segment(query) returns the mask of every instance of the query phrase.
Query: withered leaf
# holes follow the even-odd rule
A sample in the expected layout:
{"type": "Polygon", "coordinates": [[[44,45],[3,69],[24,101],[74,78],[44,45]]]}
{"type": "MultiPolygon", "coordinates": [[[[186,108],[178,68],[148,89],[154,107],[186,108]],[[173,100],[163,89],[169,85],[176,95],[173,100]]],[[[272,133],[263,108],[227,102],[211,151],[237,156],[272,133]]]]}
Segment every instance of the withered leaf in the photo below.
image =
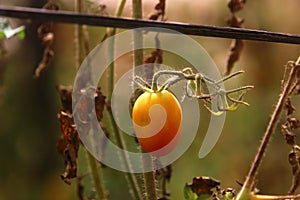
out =
{"type": "MultiPolygon", "coordinates": [[[[233,40],[231,44],[229,56],[227,61],[226,72],[225,70],[225,75],[229,75],[231,72],[233,68],[235,63],[239,60],[244,44],[245,43],[241,40],[238,39],[234,40],[233,40]]],[[[244,21],[244,19],[240,18],[238,18],[234,13],[244,8],[246,1],[247,0],[231,0],[228,2],[228,6],[232,15],[230,19],[228,21],[227,19],[227,24],[231,27],[241,28],[244,21]]]]}
{"type": "Polygon", "coordinates": [[[46,70],[46,69],[50,63],[51,60],[54,55],[54,51],[51,48],[47,47],[46,47],[44,51],[43,57],[37,68],[35,70],[34,77],[39,77],[42,72],[46,70]]]}
{"type": "MultiPolygon", "coordinates": [[[[34,77],[39,77],[41,73],[42,72],[46,70],[50,63],[52,58],[54,57],[54,52],[52,48],[52,46],[54,39],[53,26],[53,22],[45,22],[39,26],[37,31],[39,37],[42,42],[43,45],[45,46],[43,56],[40,62],[36,68],[34,73],[34,77]]],[[[58,10],[59,8],[59,6],[53,2],[52,1],[48,1],[44,6],[43,8],[45,9],[52,10],[58,10]]]]}
{"type": "Polygon", "coordinates": [[[289,97],[285,103],[285,108],[287,112],[287,116],[291,115],[292,114],[296,111],[295,107],[292,105],[291,100],[289,97]]]}
{"type": "Polygon", "coordinates": [[[296,190],[299,186],[300,184],[300,180],[299,159],[299,150],[297,150],[300,147],[296,146],[296,153],[295,151],[291,151],[288,157],[288,160],[292,168],[292,184],[290,188],[288,193],[290,194],[294,194],[296,190]]]}
{"type": "Polygon", "coordinates": [[[156,4],[155,9],[156,10],[160,10],[164,12],[165,10],[165,0],[159,0],[159,3],[156,4]]]}
{"type": "Polygon", "coordinates": [[[161,19],[163,20],[165,13],[165,0],[159,0],[159,1],[155,6],[155,12],[152,13],[148,18],[148,19],[153,20],[158,20],[159,17],[163,18],[161,19]]]}
{"type": "Polygon", "coordinates": [[[227,5],[228,5],[228,7],[232,13],[238,12],[239,11],[243,9],[245,5],[246,1],[247,0],[230,0],[227,5]]]}
{"type": "Polygon", "coordinates": [[[155,13],[151,14],[148,18],[150,20],[157,20],[161,14],[159,13],[155,13]]]}
{"type": "Polygon", "coordinates": [[[99,122],[102,120],[103,116],[103,111],[106,103],[105,100],[106,98],[102,93],[100,88],[97,88],[95,98],[95,107],[97,118],[99,122]]]}
{"type": "Polygon", "coordinates": [[[58,151],[62,154],[65,164],[66,168],[66,170],[61,176],[62,180],[67,184],[71,184],[71,179],[77,176],[77,158],[80,141],[78,134],[75,128],[74,122],[71,114],[66,113],[66,112],[61,111],[58,115],[61,125],[61,130],[63,134],[63,137],[59,139],[57,143],[57,147],[58,151]]]}
{"type": "Polygon", "coordinates": [[[229,75],[231,72],[234,66],[235,62],[237,62],[239,60],[244,44],[245,43],[241,40],[237,39],[238,40],[233,40],[231,45],[229,57],[227,61],[227,63],[225,75],[229,75]]]}
{"type": "Polygon", "coordinates": [[[230,27],[241,28],[243,23],[244,23],[244,19],[243,18],[239,18],[234,15],[229,19],[228,18],[227,23],[230,27]]]}
{"type": "MultiPolygon", "coordinates": [[[[77,155],[80,143],[80,139],[77,131],[75,125],[74,120],[72,114],[72,86],[68,86],[58,85],[56,88],[59,93],[62,104],[62,109],[58,115],[61,125],[61,130],[63,135],[57,142],[57,148],[60,154],[62,155],[65,162],[66,170],[60,177],[68,184],[70,184],[72,178],[76,177],[77,167],[77,155]]],[[[88,121],[90,116],[89,115],[91,112],[91,108],[83,102],[91,101],[95,100],[95,108],[97,117],[99,121],[103,118],[103,112],[105,104],[105,96],[101,92],[100,88],[97,88],[96,92],[92,94],[92,98],[86,95],[82,95],[82,98],[86,98],[85,100],[80,102],[76,105],[76,109],[78,109],[80,114],[79,119],[80,126],[78,127],[79,131],[84,132],[88,132],[90,128],[86,121],[88,121]]],[[[81,92],[88,92],[84,88],[81,92]]]]}
{"type": "Polygon", "coordinates": [[[54,10],[59,10],[59,6],[51,0],[49,0],[43,7],[43,9],[54,10]]]}
{"type": "Polygon", "coordinates": [[[207,194],[211,195],[213,193],[212,190],[213,189],[220,185],[220,181],[217,180],[210,177],[203,176],[199,177],[195,177],[193,178],[193,182],[189,184],[186,185],[191,188],[193,192],[197,194],[199,196],[203,194],[207,194]]]}
{"type": "Polygon", "coordinates": [[[291,118],[288,118],[288,121],[290,125],[292,131],[293,130],[300,128],[300,120],[297,119],[293,117],[289,117],[291,118]]]}
{"type": "Polygon", "coordinates": [[[290,152],[288,156],[288,160],[292,168],[292,171],[293,175],[297,172],[299,168],[298,163],[297,157],[295,152],[293,151],[291,152],[290,152]]]}
{"type": "Polygon", "coordinates": [[[56,88],[58,92],[60,95],[60,97],[62,105],[62,110],[70,114],[72,113],[72,91],[73,87],[71,86],[58,85],[57,87],[56,85],[56,88]]]}
{"type": "Polygon", "coordinates": [[[281,126],[281,130],[283,134],[287,144],[291,145],[292,146],[296,144],[296,136],[293,132],[292,133],[289,129],[287,125],[288,124],[284,124],[281,126]]]}

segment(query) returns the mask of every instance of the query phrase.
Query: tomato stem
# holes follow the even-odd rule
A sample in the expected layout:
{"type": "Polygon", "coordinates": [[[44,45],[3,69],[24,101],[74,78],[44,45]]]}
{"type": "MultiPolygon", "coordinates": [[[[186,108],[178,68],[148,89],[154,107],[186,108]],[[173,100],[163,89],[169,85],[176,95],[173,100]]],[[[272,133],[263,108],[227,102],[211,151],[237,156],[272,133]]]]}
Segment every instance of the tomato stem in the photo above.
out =
{"type": "MultiPolygon", "coordinates": [[[[157,188],[156,184],[155,175],[154,171],[149,171],[151,172],[146,172],[143,174],[145,190],[146,199],[149,200],[157,200],[158,197],[157,192],[157,188]]],[[[143,155],[142,157],[144,166],[151,166],[152,169],[153,167],[153,159],[151,155],[150,156],[146,155],[143,155]]]]}
{"type": "MultiPolygon", "coordinates": [[[[84,57],[88,55],[90,50],[89,43],[89,39],[87,29],[87,27],[83,25],[75,25],[74,33],[75,41],[75,45],[76,53],[75,57],[76,67],[78,69],[83,59],[83,55],[85,56],[84,57]]],[[[91,155],[87,150],[85,152],[87,157],[89,166],[94,184],[95,189],[98,196],[99,200],[107,200],[107,192],[103,181],[102,170],[101,166],[98,165],[97,160],[93,157],[95,156],[91,155]]],[[[75,3],[75,8],[77,12],[81,13],[84,8],[84,1],[80,0],[76,0],[75,3]]]]}
{"type": "Polygon", "coordinates": [[[244,71],[238,71],[226,76],[221,79],[216,81],[200,73],[194,73],[191,68],[185,68],[181,71],[169,70],[162,70],[155,73],[152,78],[152,84],[149,89],[149,84],[140,77],[136,76],[134,80],[140,87],[146,91],[151,92],[160,92],[167,89],[171,86],[180,81],[185,80],[186,82],[185,92],[185,96],[199,99],[204,100],[210,104],[212,99],[219,98],[219,100],[221,96],[222,102],[217,99],[216,100],[218,104],[223,103],[223,106],[218,107],[216,112],[212,110],[206,105],[205,107],[213,114],[219,115],[226,111],[235,111],[238,107],[239,103],[240,104],[248,106],[249,104],[246,102],[242,101],[242,98],[248,89],[252,89],[254,87],[249,85],[226,91],[226,90],[222,88],[222,83],[240,74],[244,73],[244,71]],[[163,75],[168,75],[173,76],[164,83],[159,87],[158,78],[163,75]],[[240,92],[241,90],[243,94],[237,99],[228,96],[228,94],[240,92]],[[202,91],[206,90],[202,84],[205,83],[209,89],[210,94],[206,94],[202,91]],[[229,100],[232,104],[230,105],[228,104],[229,100]]]}
{"type": "MultiPolygon", "coordinates": [[[[119,128],[114,120],[114,118],[111,110],[110,107],[107,109],[108,113],[108,119],[111,125],[113,133],[119,146],[123,149],[127,149],[124,141],[123,134],[119,128]]],[[[132,173],[125,173],[126,180],[128,181],[128,186],[133,199],[137,200],[142,198],[142,197],[136,176],[132,173]]],[[[108,72],[109,75],[108,80],[107,87],[108,91],[107,100],[108,104],[110,104],[112,92],[114,87],[114,62],[113,62],[109,65],[108,72]]],[[[120,17],[121,16],[125,6],[126,0],[121,0],[117,8],[116,13],[115,12],[116,17],[120,17]]],[[[125,163],[125,167],[129,170],[127,171],[132,171],[130,163],[127,159],[128,157],[126,153],[124,152],[121,156],[120,154],[120,159],[125,163]]],[[[115,47],[114,49],[115,42],[113,38],[109,45],[109,49],[108,56],[110,56],[112,61],[113,60],[115,47]]],[[[107,28],[106,32],[106,36],[110,37],[111,36],[115,35],[116,31],[116,28],[107,28]]]]}
{"type": "Polygon", "coordinates": [[[86,150],[87,157],[88,159],[89,165],[93,179],[95,189],[98,196],[99,200],[107,200],[107,193],[104,186],[102,172],[102,166],[99,166],[98,162],[92,154],[86,150]]]}
{"type": "MultiPolygon", "coordinates": [[[[134,47],[134,65],[132,66],[139,66],[143,64],[143,48],[142,50],[143,42],[143,35],[141,31],[134,31],[133,34],[134,39],[133,43],[134,47]]],[[[143,173],[143,176],[144,184],[146,195],[146,200],[154,200],[158,199],[156,192],[156,187],[154,173],[153,171],[149,171],[151,172],[143,173]]],[[[142,17],[142,0],[132,0],[132,17],[136,19],[141,19],[142,17]]],[[[141,83],[147,86],[146,81],[142,81],[143,83],[141,83]]],[[[144,156],[142,156],[143,163],[144,162],[144,156]]],[[[135,69],[134,72],[135,74],[135,69]]]]}
{"type": "MultiPolygon", "coordinates": [[[[184,79],[184,75],[183,75],[182,71],[166,70],[162,70],[157,72],[153,75],[152,83],[152,87],[151,87],[154,92],[157,92],[158,90],[158,78],[162,75],[170,75],[177,76],[178,78],[178,80],[174,81],[173,80],[173,84],[179,81],[180,80],[184,79]]],[[[167,84],[169,81],[168,79],[167,84]]],[[[170,84],[167,85],[171,86],[170,84]]],[[[166,87],[165,89],[167,89],[166,87]]]]}

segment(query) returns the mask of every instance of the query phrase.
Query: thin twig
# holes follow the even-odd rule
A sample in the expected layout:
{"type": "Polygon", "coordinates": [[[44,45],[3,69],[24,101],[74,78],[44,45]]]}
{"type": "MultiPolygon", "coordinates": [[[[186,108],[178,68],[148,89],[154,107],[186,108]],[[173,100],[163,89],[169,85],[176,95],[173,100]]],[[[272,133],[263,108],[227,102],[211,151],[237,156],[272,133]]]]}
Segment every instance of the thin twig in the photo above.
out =
{"type": "Polygon", "coordinates": [[[255,178],[264,156],[266,149],[273,134],[277,125],[279,119],[284,108],[285,103],[288,98],[290,94],[290,91],[292,87],[300,67],[299,68],[300,57],[300,56],[299,56],[296,62],[296,63],[291,70],[284,86],[279,96],[279,98],[272,114],[266,130],[265,132],[257,153],[256,154],[245,181],[242,188],[237,197],[236,200],[241,200],[248,199],[247,197],[250,193],[254,184],[255,178]]]}
{"type": "Polygon", "coordinates": [[[225,38],[248,40],[264,41],[269,42],[300,44],[300,35],[282,33],[248,29],[240,28],[235,28],[212,26],[199,25],[173,22],[162,22],[158,21],[124,18],[119,18],[104,16],[84,14],[74,13],[76,12],[60,11],[55,11],[33,8],[5,6],[0,6],[0,15],[8,17],[39,20],[40,21],[49,21],[69,23],[82,24],[97,26],[131,29],[133,28],[146,27],[153,27],[171,29],[180,32],[184,34],[214,37],[225,38]]]}

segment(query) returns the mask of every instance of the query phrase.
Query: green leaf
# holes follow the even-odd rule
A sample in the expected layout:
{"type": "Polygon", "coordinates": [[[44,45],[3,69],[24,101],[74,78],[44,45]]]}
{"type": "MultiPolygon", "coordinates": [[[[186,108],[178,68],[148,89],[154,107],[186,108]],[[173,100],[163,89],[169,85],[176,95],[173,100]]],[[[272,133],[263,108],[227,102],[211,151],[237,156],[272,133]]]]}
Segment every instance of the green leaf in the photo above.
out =
{"type": "Polygon", "coordinates": [[[20,39],[24,39],[26,34],[25,33],[25,29],[21,31],[17,34],[19,38],[20,39]]]}
{"type": "Polygon", "coordinates": [[[16,35],[21,39],[23,39],[25,36],[25,26],[20,26],[16,28],[12,28],[9,23],[7,19],[5,18],[0,18],[0,38],[4,38],[8,39],[16,35]]]}
{"type": "Polygon", "coordinates": [[[193,192],[191,187],[190,186],[186,184],[184,188],[184,194],[185,200],[196,200],[198,199],[198,195],[193,192]]]}

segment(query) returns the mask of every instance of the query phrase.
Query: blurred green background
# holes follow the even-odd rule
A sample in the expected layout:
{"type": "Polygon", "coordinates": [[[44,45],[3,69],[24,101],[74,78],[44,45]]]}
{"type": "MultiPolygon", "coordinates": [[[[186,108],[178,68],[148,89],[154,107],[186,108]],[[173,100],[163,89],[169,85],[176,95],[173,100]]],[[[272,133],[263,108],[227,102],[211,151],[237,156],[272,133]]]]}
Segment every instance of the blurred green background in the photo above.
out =
{"type": "MultiPolygon", "coordinates": [[[[61,107],[58,94],[55,88],[57,84],[72,85],[76,74],[73,25],[55,23],[55,41],[54,46],[55,56],[46,72],[37,79],[33,78],[34,69],[42,57],[43,48],[37,36],[36,30],[39,25],[36,21],[9,19],[13,26],[25,24],[27,33],[25,40],[14,38],[5,41],[5,46],[8,52],[4,60],[0,62],[0,79],[2,95],[0,100],[0,199],[61,200],[77,199],[75,189],[75,184],[68,186],[59,177],[64,171],[64,165],[63,160],[56,150],[56,140],[61,136],[57,113],[61,107]]],[[[194,176],[211,176],[221,181],[221,186],[239,189],[238,181],[243,182],[256,151],[280,90],[280,82],[283,72],[283,66],[290,60],[295,60],[300,54],[300,45],[293,45],[250,41],[246,41],[240,60],[236,64],[234,71],[243,69],[247,72],[236,79],[231,86],[248,84],[252,84],[256,87],[246,95],[246,100],[252,105],[248,108],[242,107],[236,112],[227,114],[226,121],[223,132],[217,144],[211,153],[203,159],[199,159],[197,155],[202,141],[205,124],[200,127],[197,138],[185,154],[173,164],[173,171],[171,181],[168,185],[173,200],[183,199],[183,188],[185,183],[191,181],[194,176]]],[[[236,15],[245,18],[245,28],[300,34],[299,17],[300,2],[295,0],[264,0],[247,2],[246,7],[236,15]]],[[[263,194],[287,194],[291,181],[291,171],[287,158],[289,147],[285,142],[278,128],[267,151],[263,164],[259,171],[257,186],[263,194]]],[[[216,0],[188,1],[182,0],[167,0],[166,16],[168,20],[189,23],[211,25],[226,26],[225,21],[230,15],[226,5],[226,1],[216,0]]],[[[193,36],[209,53],[221,72],[225,71],[226,61],[231,40],[205,37],[193,36]]],[[[106,168],[104,178],[112,199],[130,199],[126,182],[121,172],[106,168]]],[[[89,27],[91,46],[96,46],[101,40],[106,28],[96,27],[89,27]]],[[[45,3],[41,1],[1,0],[0,4],[23,6],[41,7],[45,3]]],[[[144,0],[143,5],[144,18],[150,15],[157,1],[153,0],[144,0]]],[[[94,5],[103,4],[107,6],[107,12],[112,15],[119,1],[94,1],[94,5]]],[[[74,10],[73,2],[65,0],[56,1],[63,10],[74,10]]],[[[300,96],[295,96],[292,101],[298,110],[298,117],[300,117],[300,96]]],[[[85,156],[80,154],[80,172],[86,171],[85,156]]],[[[131,13],[131,2],[127,1],[124,16],[130,17],[131,13]]],[[[125,71],[116,69],[117,75],[121,75],[125,71]]],[[[90,180],[85,182],[86,186],[90,184],[90,180]]]]}

